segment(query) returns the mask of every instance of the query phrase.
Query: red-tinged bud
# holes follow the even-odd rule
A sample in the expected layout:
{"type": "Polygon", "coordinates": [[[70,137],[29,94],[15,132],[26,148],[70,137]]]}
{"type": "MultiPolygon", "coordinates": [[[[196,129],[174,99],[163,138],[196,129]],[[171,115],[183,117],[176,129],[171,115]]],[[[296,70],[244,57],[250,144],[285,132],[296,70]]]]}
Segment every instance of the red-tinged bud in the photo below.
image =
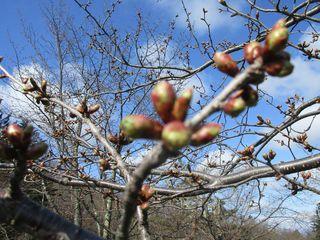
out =
{"type": "Polygon", "coordinates": [[[97,104],[90,106],[88,110],[88,114],[92,114],[99,110],[100,108],[100,104],[97,104]]]}
{"type": "Polygon", "coordinates": [[[78,104],[80,105],[77,105],[76,109],[79,113],[84,114],[86,112],[87,108],[87,107],[82,104],[78,104]]]}
{"type": "Polygon", "coordinates": [[[172,120],[172,118],[171,111],[172,111],[175,100],[175,92],[172,85],[166,81],[162,81],[155,86],[151,94],[151,97],[156,111],[163,121],[166,123],[172,120]]]}
{"type": "Polygon", "coordinates": [[[47,87],[47,81],[43,79],[41,82],[41,89],[45,94],[47,87]]]}
{"type": "Polygon", "coordinates": [[[242,90],[241,96],[245,102],[247,106],[251,107],[256,105],[258,101],[258,92],[252,88],[252,87],[248,85],[249,86],[244,87],[242,90]]]}
{"type": "Polygon", "coordinates": [[[263,55],[263,48],[259,42],[254,41],[245,45],[244,50],[244,57],[248,62],[248,63],[252,64],[255,60],[263,55]]]}
{"type": "Polygon", "coordinates": [[[214,54],[214,58],[213,59],[217,67],[220,71],[229,75],[233,77],[237,75],[239,73],[239,69],[236,62],[234,61],[230,55],[223,52],[218,52],[214,54]]]}
{"type": "Polygon", "coordinates": [[[192,96],[193,90],[194,89],[190,88],[186,90],[176,99],[176,100],[173,107],[172,114],[173,118],[176,120],[181,121],[185,120],[189,106],[192,96]]]}
{"type": "Polygon", "coordinates": [[[129,137],[132,138],[140,138],[155,139],[159,139],[161,138],[161,134],[163,127],[160,123],[154,120],[143,115],[129,115],[124,118],[121,122],[120,127],[124,134],[129,137]]]}
{"type": "Polygon", "coordinates": [[[163,130],[162,133],[162,139],[165,145],[169,150],[174,151],[187,145],[190,141],[191,135],[191,131],[189,128],[185,126],[183,122],[178,121],[174,121],[165,125],[163,130]]]}
{"type": "Polygon", "coordinates": [[[288,40],[289,34],[289,33],[287,28],[281,27],[283,28],[279,28],[273,29],[268,33],[266,37],[265,51],[274,53],[283,50],[286,46],[288,40]]]}
{"type": "Polygon", "coordinates": [[[26,154],[26,158],[29,159],[35,160],[39,158],[45,154],[48,149],[48,145],[46,143],[42,142],[34,145],[29,148],[26,154]]]}
{"type": "Polygon", "coordinates": [[[232,97],[228,99],[223,108],[223,110],[224,112],[232,117],[236,117],[246,108],[246,104],[242,97],[232,97]]]}
{"type": "Polygon", "coordinates": [[[24,135],[23,130],[19,125],[15,124],[10,124],[6,129],[4,132],[6,137],[7,137],[11,144],[15,145],[16,146],[21,145],[23,142],[24,135]]]}
{"type": "Polygon", "coordinates": [[[109,161],[106,159],[103,158],[99,160],[99,169],[102,173],[103,172],[107,170],[110,169],[111,166],[110,165],[109,161]]]}
{"type": "Polygon", "coordinates": [[[203,126],[198,130],[192,134],[191,139],[191,145],[196,146],[202,145],[208,143],[214,139],[216,137],[217,137],[221,130],[221,125],[216,123],[210,123],[203,126]]]}
{"type": "Polygon", "coordinates": [[[294,69],[294,67],[289,61],[283,60],[275,60],[275,61],[268,63],[267,62],[264,66],[265,71],[271,76],[275,76],[282,77],[286,76],[292,73],[294,69]]]}
{"type": "Polygon", "coordinates": [[[148,203],[147,203],[151,198],[154,194],[155,190],[148,185],[146,184],[144,184],[138,194],[137,205],[140,205],[141,208],[144,209],[148,207],[148,203]]]}

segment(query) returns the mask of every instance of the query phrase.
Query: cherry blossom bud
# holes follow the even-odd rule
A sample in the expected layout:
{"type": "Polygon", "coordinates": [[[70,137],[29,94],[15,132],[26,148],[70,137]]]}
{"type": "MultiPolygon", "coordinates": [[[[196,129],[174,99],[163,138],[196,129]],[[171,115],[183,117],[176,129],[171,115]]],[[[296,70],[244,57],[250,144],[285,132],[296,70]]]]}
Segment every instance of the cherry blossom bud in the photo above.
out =
{"type": "Polygon", "coordinates": [[[185,120],[189,106],[192,96],[193,90],[194,89],[190,88],[186,90],[175,100],[175,102],[173,107],[172,114],[173,118],[176,120],[182,121],[185,120]]]}
{"type": "Polygon", "coordinates": [[[268,33],[266,37],[265,51],[270,52],[277,52],[283,50],[286,46],[288,40],[289,34],[288,29],[284,27],[277,27],[277,28],[270,30],[272,31],[268,33]]]}
{"type": "Polygon", "coordinates": [[[4,132],[6,137],[7,137],[11,144],[16,145],[14,146],[21,145],[23,142],[24,135],[23,130],[19,125],[15,124],[10,124],[6,129],[4,132]]]}
{"type": "Polygon", "coordinates": [[[47,81],[43,79],[42,78],[41,85],[41,89],[45,94],[47,87],[47,81]]]}
{"type": "Polygon", "coordinates": [[[248,63],[252,64],[255,60],[263,55],[263,48],[260,44],[259,42],[254,41],[245,45],[244,50],[244,57],[248,62],[248,63]]]}
{"type": "Polygon", "coordinates": [[[90,106],[88,110],[88,114],[92,114],[99,110],[100,108],[100,104],[97,104],[90,106]]]}
{"type": "Polygon", "coordinates": [[[233,117],[237,117],[244,109],[245,111],[246,105],[246,104],[242,97],[232,97],[228,99],[223,108],[223,111],[227,114],[233,117]]]}
{"type": "Polygon", "coordinates": [[[191,139],[191,145],[196,146],[202,145],[208,143],[214,139],[216,137],[217,137],[221,130],[221,125],[216,123],[210,123],[203,126],[198,130],[192,134],[191,139]]]}
{"type": "Polygon", "coordinates": [[[178,121],[174,121],[165,125],[162,134],[162,139],[165,145],[169,150],[174,151],[185,146],[190,142],[191,134],[191,130],[187,127],[185,126],[183,122],[178,121]]]}
{"type": "Polygon", "coordinates": [[[99,169],[102,173],[103,172],[107,170],[110,169],[111,166],[110,165],[109,161],[107,159],[103,158],[99,160],[99,169]]]}
{"type": "Polygon", "coordinates": [[[175,93],[172,85],[166,81],[162,81],[155,86],[151,94],[151,97],[156,111],[163,121],[166,123],[172,120],[172,116],[171,114],[175,100],[175,93]]]}
{"type": "Polygon", "coordinates": [[[159,139],[161,138],[161,134],[163,127],[160,123],[154,120],[143,115],[129,115],[124,118],[121,122],[120,127],[124,134],[129,137],[132,138],[140,138],[155,139],[159,139]]]}
{"type": "Polygon", "coordinates": [[[229,54],[222,52],[218,52],[214,54],[214,59],[213,59],[217,67],[220,71],[229,75],[233,77],[239,73],[239,69],[236,62],[235,62],[229,54]]]}

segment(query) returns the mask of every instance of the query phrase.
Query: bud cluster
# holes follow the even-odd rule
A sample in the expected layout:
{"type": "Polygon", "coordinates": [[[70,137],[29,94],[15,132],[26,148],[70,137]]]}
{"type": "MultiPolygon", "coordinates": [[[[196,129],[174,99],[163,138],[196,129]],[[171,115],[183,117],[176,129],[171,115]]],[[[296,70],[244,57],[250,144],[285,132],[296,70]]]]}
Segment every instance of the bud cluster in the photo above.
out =
{"type": "Polygon", "coordinates": [[[0,144],[0,160],[12,160],[16,155],[18,151],[24,155],[27,160],[35,160],[41,157],[46,152],[48,147],[45,143],[41,142],[39,143],[31,144],[32,140],[33,126],[29,125],[23,128],[16,124],[11,124],[3,131],[4,135],[8,141],[8,143],[4,143],[4,142],[0,144]]]}
{"type": "MultiPolygon", "coordinates": [[[[285,25],[285,20],[280,19],[273,27],[266,37],[265,46],[263,46],[258,42],[254,41],[249,43],[244,46],[244,58],[249,64],[253,64],[257,59],[261,59],[263,62],[263,68],[250,74],[249,79],[248,78],[250,84],[258,85],[264,81],[265,76],[265,72],[272,76],[284,77],[292,73],[294,67],[291,63],[289,53],[283,51],[287,44],[289,33],[285,25]]],[[[233,117],[237,116],[248,107],[255,106],[258,101],[258,93],[248,85],[233,94],[225,103],[223,107],[224,112],[233,117]]],[[[228,54],[219,52],[214,54],[214,60],[219,70],[231,76],[236,76],[239,72],[237,65],[228,54]]]]}
{"type": "MultiPolygon", "coordinates": [[[[164,123],[164,124],[143,115],[130,115],[125,117],[121,122],[120,127],[123,134],[129,138],[161,139],[168,150],[175,151],[189,144],[196,146],[207,143],[216,137],[220,131],[220,125],[213,123],[205,125],[198,129],[193,134],[191,129],[185,125],[183,121],[185,120],[189,107],[192,96],[193,89],[186,89],[180,96],[176,97],[176,94],[172,85],[166,81],[162,81],[156,85],[151,94],[151,98],[156,111],[164,123]]],[[[118,140],[115,136],[108,140],[112,142],[117,142],[118,140]]]]}
{"type": "Polygon", "coordinates": [[[47,93],[47,81],[44,79],[41,80],[40,85],[31,77],[29,78],[22,78],[23,87],[23,91],[26,93],[31,93],[35,92],[36,93],[35,98],[37,104],[43,104],[44,106],[48,106],[50,103],[48,99],[49,97],[47,93]]]}
{"type": "MultiPolygon", "coordinates": [[[[90,115],[95,113],[96,112],[100,109],[100,104],[96,104],[89,106],[87,104],[87,100],[85,99],[83,99],[76,107],[75,109],[80,113],[86,117],[90,117],[90,115]]],[[[71,118],[75,118],[76,116],[75,114],[71,113],[69,114],[71,118]]]]}

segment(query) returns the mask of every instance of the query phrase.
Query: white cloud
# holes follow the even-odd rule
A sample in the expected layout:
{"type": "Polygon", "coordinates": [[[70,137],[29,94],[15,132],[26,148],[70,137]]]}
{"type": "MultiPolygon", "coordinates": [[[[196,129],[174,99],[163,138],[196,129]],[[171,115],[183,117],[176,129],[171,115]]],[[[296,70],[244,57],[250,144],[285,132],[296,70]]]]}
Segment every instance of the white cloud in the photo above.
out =
{"type": "MultiPolygon", "coordinates": [[[[220,28],[228,25],[228,27],[223,29],[231,30],[239,26],[239,18],[232,18],[228,15],[224,13],[219,13],[219,8],[223,8],[217,1],[207,0],[189,0],[184,2],[187,9],[191,14],[189,17],[192,25],[194,26],[195,31],[199,34],[207,34],[207,27],[205,23],[200,19],[203,18],[203,9],[206,9],[208,12],[206,17],[208,22],[213,29],[220,28]]],[[[157,2],[162,9],[166,10],[170,15],[174,16],[178,14],[177,22],[178,26],[184,28],[187,26],[186,19],[186,15],[183,9],[183,7],[180,1],[164,0],[157,2]]],[[[233,1],[231,5],[238,9],[241,8],[242,4],[240,1],[233,1]]],[[[155,0],[151,1],[156,2],[155,0]]]]}
{"type": "Polygon", "coordinates": [[[220,169],[216,167],[211,167],[214,165],[221,166],[219,165],[224,165],[228,162],[232,161],[233,157],[234,159],[234,153],[229,150],[219,150],[219,149],[209,153],[209,157],[205,158],[197,167],[196,170],[206,172],[212,174],[218,174],[220,173],[220,169]]]}
{"type": "Polygon", "coordinates": [[[293,96],[294,94],[298,94],[308,99],[319,95],[320,89],[320,77],[319,79],[320,71],[320,66],[319,61],[313,61],[305,60],[300,57],[296,57],[292,59],[292,62],[295,67],[294,72],[290,75],[283,78],[271,77],[262,84],[261,85],[261,89],[265,91],[271,95],[275,97],[284,97],[293,96]]]}

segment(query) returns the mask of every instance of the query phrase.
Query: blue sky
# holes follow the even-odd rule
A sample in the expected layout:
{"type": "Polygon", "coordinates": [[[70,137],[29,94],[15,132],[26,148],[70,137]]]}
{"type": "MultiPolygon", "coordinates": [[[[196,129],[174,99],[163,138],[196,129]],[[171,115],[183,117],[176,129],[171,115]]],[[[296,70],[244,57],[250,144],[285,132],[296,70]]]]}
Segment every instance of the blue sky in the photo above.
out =
{"type": "MultiPolygon", "coordinates": [[[[53,2],[55,6],[58,1],[38,0],[17,0],[13,1],[2,0],[0,20],[0,39],[1,53],[5,58],[4,65],[13,71],[16,61],[13,43],[23,64],[30,64],[30,58],[33,54],[32,48],[26,42],[23,25],[36,31],[38,36],[47,37],[48,33],[46,22],[43,17],[43,10],[53,2]]],[[[175,32],[176,38],[186,30],[186,24],[182,6],[179,1],[165,0],[160,1],[152,0],[133,0],[124,2],[117,10],[111,21],[122,33],[136,29],[136,14],[141,11],[143,16],[149,20],[151,26],[153,22],[158,24],[155,32],[160,38],[170,20],[177,18],[177,28],[175,32]]],[[[288,50],[293,53],[292,60],[296,66],[295,71],[291,76],[282,79],[278,78],[271,78],[260,86],[272,96],[275,105],[282,104],[285,98],[296,93],[305,95],[307,99],[316,96],[320,90],[319,72],[320,73],[319,61],[306,62],[305,57],[295,53],[289,48],[288,50]]],[[[203,7],[208,10],[208,20],[214,33],[213,38],[215,43],[228,39],[240,43],[247,40],[247,31],[238,26],[245,24],[245,20],[238,18],[231,18],[227,15],[217,16],[219,5],[217,1],[207,0],[191,0],[186,2],[186,7],[192,10],[191,19],[197,35],[200,40],[207,40],[206,27],[200,21],[203,7]]],[[[251,109],[252,115],[249,120],[253,123],[257,120],[253,117],[258,114],[271,119],[273,123],[279,123],[283,120],[281,116],[275,113],[273,109],[262,100],[258,107],[251,109]]],[[[70,13],[77,24],[85,24],[85,15],[73,1],[68,0],[63,3],[64,10],[70,13]]],[[[213,69],[208,69],[199,75],[204,81],[207,88],[212,83],[220,83],[222,74],[213,69]]],[[[305,31],[311,31],[310,26],[302,24],[291,34],[291,41],[308,40],[309,34],[299,34],[298,30],[305,31]]],[[[317,146],[320,139],[316,131],[320,126],[320,122],[318,117],[310,131],[310,142],[317,146]]],[[[269,145],[278,151],[276,161],[291,159],[288,152],[275,143],[269,145]]],[[[206,56],[202,56],[192,51],[192,66],[197,67],[210,59],[206,56]]],[[[101,17],[107,1],[96,0],[92,9],[93,13],[101,17]]],[[[266,17],[261,15],[269,28],[278,18],[278,16],[266,17]]],[[[234,0],[229,2],[234,6],[245,11],[247,7],[239,1],[234,0]]],[[[310,119],[296,126],[301,131],[310,119]]],[[[305,152],[295,148],[297,156],[305,156],[305,152]]],[[[313,211],[312,205],[318,200],[308,196],[312,201],[309,211],[313,211]]],[[[233,121],[229,121],[228,126],[237,125],[238,118],[233,121]]],[[[235,59],[240,59],[242,52],[233,55],[235,59]]],[[[250,137],[246,142],[251,143],[256,138],[250,137]]],[[[312,47],[319,48],[319,41],[312,47]]],[[[267,1],[260,1],[261,7],[267,1]]],[[[292,1],[287,1],[290,7],[292,1]]]]}

